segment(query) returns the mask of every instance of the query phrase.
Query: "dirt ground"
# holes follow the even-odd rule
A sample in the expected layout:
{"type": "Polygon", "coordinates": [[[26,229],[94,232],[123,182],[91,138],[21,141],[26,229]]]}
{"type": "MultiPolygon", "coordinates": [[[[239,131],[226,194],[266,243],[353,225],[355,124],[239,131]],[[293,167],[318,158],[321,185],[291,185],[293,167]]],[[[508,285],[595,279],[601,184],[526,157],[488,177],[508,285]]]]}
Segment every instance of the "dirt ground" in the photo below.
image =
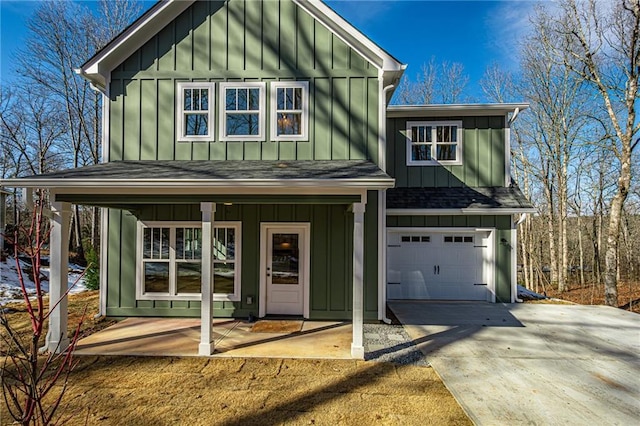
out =
{"type": "MultiPolygon", "coordinates": [[[[546,296],[556,298],[579,304],[588,305],[604,305],[604,289],[603,285],[587,285],[583,287],[579,285],[574,284],[569,286],[568,290],[561,292],[551,288],[546,288],[546,296]]],[[[634,312],[640,314],[640,282],[622,282],[618,284],[618,296],[619,308],[634,312]]]]}
{"type": "MultiPolygon", "coordinates": [[[[431,367],[403,366],[393,364],[350,360],[321,360],[146,357],[101,357],[77,357],[78,365],[71,374],[63,402],[58,412],[63,424],[74,425],[281,425],[360,425],[365,424],[388,425],[471,425],[470,421],[431,367]]],[[[70,324],[77,324],[85,305],[89,307],[82,327],[84,336],[108,326],[110,322],[92,320],[97,310],[97,296],[96,291],[70,296],[70,324]]],[[[9,306],[14,311],[8,315],[12,325],[23,332],[28,331],[29,324],[23,304],[9,306]]],[[[0,405],[0,425],[13,423],[4,405],[0,405]]]]}

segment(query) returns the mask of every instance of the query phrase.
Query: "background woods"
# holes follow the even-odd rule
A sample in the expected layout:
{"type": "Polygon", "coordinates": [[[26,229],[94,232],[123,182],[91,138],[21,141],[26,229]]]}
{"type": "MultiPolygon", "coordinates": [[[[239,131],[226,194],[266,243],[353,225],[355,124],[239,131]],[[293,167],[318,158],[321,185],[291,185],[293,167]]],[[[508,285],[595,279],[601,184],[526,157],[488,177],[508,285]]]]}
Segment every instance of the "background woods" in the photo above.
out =
{"type": "MultiPolygon", "coordinates": [[[[551,4],[543,1],[531,14],[528,34],[521,40],[510,68],[491,64],[481,81],[482,95],[469,95],[469,78],[462,63],[428,58],[423,65],[413,64],[397,89],[393,102],[402,104],[485,102],[530,102],[530,109],[519,114],[511,129],[514,179],[537,207],[540,214],[527,217],[519,226],[519,283],[537,291],[562,291],[577,285],[594,289],[609,305],[618,306],[635,302],[635,298],[619,299],[617,290],[630,283],[637,286],[640,279],[640,200],[638,144],[640,121],[635,111],[639,103],[638,80],[640,69],[640,0],[595,1],[560,0],[551,4]]],[[[42,1],[29,23],[30,37],[14,59],[20,78],[11,85],[3,85],[0,104],[1,147],[0,168],[3,177],[8,178],[101,162],[101,96],[73,71],[137,16],[141,5],[134,0],[101,1],[90,10],[82,3],[63,1],[42,1]]],[[[97,210],[75,207],[72,246],[81,255],[83,239],[97,247],[97,210]]],[[[15,205],[15,198],[10,205],[10,217],[15,205]]]]}

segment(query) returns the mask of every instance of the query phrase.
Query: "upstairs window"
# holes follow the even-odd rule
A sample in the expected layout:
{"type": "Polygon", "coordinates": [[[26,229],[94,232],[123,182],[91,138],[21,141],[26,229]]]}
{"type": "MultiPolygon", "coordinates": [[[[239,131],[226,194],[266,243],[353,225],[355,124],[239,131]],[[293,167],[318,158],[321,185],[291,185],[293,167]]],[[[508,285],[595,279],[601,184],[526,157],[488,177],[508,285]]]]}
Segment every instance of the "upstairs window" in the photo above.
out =
{"type": "Polygon", "coordinates": [[[205,141],[213,139],[213,109],[214,83],[178,83],[177,109],[177,129],[178,133],[177,138],[180,141],[205,141]]]}
{"type": "Polygon", "coordinates": [[[458,165],[462,164],[462,122],[458,121],[450,122],[407,122],[407,165],[458,165]]]}
{"type": "Polygon", "coordinates": [[[221,121],[220,125],[221,131],[220,139],[224,141],[240,140],[243,141],[261,141],[265,139],[265,83],[220,83],[221,97],[220,103],[222,108],[221,121]]]}
{"type": "Polygon", "coordinates": [[[308,137],[308,97],[309,87],[308,82],[271,82],[271,140],[275,141],[288,140],[306,140],[308,137]]]}

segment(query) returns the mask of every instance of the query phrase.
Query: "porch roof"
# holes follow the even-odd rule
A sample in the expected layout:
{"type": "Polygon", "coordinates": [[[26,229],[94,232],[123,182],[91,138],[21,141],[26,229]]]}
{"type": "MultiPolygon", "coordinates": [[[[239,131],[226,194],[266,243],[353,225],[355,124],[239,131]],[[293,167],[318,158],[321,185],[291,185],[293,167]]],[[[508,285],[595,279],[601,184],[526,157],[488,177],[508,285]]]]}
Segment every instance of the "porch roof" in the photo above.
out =
{"type": "Polygon", "coordinates": [[[344,188],[352,190],[383,189],[393,187],[395,180],[385,173],[375,164],[369,160],[275,161],[201,161],[156,160],[152,161],[116,161],[20,178],[1,180],[1,184],[12,187],[39,188],[53,189],[57,194],[78,190],[117,190],[121,191],[162,189],[173,193],[183,193],[190,190],[233,188],[235,192],[244,189],[252,189],[287,188],[299,191],[303,188],[344,188]]]}
{"type": "Polygon", "coordinates": [[[517,186],[513,185],[509,187],[453,187],[431,188],[395,188],[387,191],[387,213],[391,215],[414,214],[423,214],[432,212],[436,214],[500,214],[523,213],[535,213],[536,211],[534,207],[517,186]]]}

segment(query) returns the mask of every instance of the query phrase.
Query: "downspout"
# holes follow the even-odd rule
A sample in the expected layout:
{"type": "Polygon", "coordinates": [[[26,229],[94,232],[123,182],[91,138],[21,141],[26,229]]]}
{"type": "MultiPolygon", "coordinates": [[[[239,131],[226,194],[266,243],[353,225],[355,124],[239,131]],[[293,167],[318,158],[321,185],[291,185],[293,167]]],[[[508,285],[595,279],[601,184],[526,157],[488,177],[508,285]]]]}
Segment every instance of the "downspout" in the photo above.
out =
{"type": "MultiPolygon", "coordinates": [[[[386,305],[387,257],[386,249],[387,243],[386,220],[386,190],[380,190],[378,193],[378,224],[379,246],[378,260],[379,260],[378,268],[379,276],[379,297],[380,303],[379,308],[380,312],[379,319],[387,324],[391,324],[391,320],[386,315],[386,305]]],[[[382,88],[379,104],[379,164],[381,169],[386,172],[386,96],[389,91],[395,88],[395,85],[391,84],[382,88]]],[[[380,87],[384,83],[381,75],[380,80],[380,87]]]]}
{"type": "Polygon", "coordinates": [[[523,223],[527,216],[527,213],[522,213],[519,219],[514,225],[512,229],[512,244],[514,248],[512,251],[512,287],[513,301],[519,303],[523,303],[523,300],[518,298],[517,291],[517,256],[518,244],[517,229],[519,225],[523,223]]]}
{"type": "MultiPolygon", "coordinates": [[[[517,255],[518,247],[517,228],[526,218],[526,213],[523,213],[518,220],[513,226],[511,232],[511,241],[512,245],[511,256],[512,273],[511,271],[512,291],[512,303],[521,303],[524,301],[518,298],[517,291],[517,255]]],[[[519,114],[520,110],[519,108],[515,108],[510,118],[507,115],[506,120],[505,137],[507,145],[505,152],[505,186],[508,187],[511,185],[511,147],[510,130],[511,126],[515,121],[519,114]]]]}

